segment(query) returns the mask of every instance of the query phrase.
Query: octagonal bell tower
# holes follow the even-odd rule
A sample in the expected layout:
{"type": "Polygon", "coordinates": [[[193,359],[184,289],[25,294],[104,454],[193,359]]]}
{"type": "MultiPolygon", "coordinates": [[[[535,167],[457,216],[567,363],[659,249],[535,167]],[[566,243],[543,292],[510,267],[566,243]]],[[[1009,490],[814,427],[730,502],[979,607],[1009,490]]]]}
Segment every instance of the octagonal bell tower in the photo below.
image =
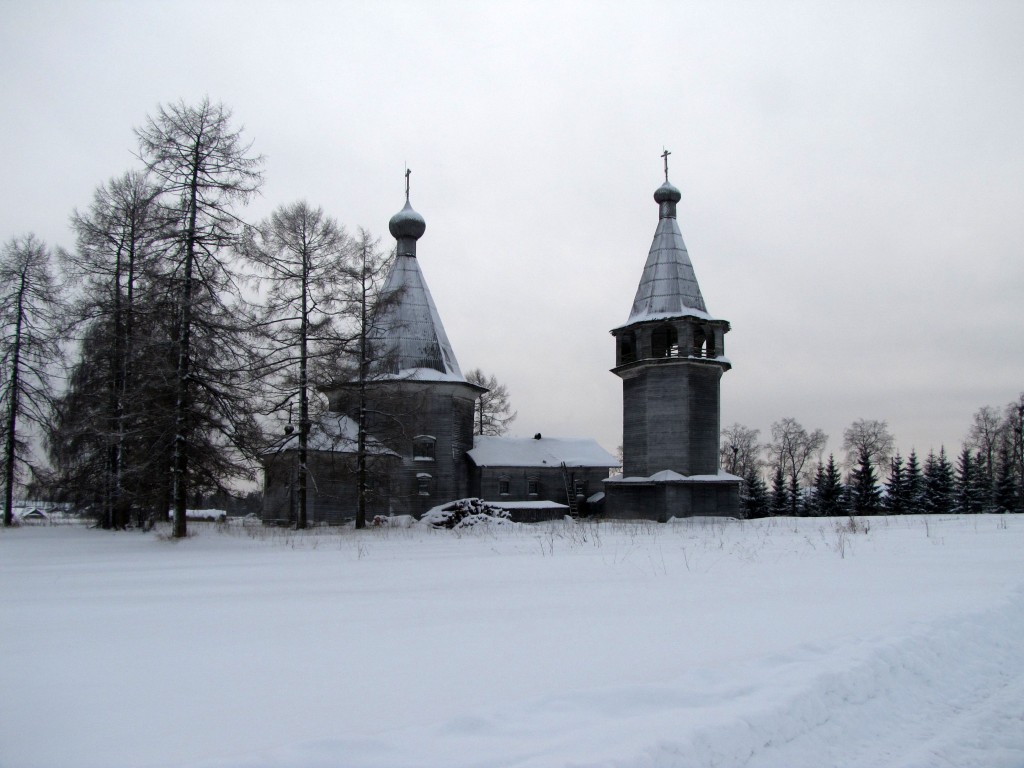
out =
{"type": "Polygon", "coordinates": [[[665,181],[653,194],[659,210],[659,221],[627,322],[612,331],[616,346],[615,374],[623,380],[623,476],[606,482],[607,512],[610,516],[661,519],[694,515],[739,515],[739,478],[724,473],[719,466],[720,414],[720,381],[723,373],[731,368],[723,343],[730,323],[709,315],[677,222],[676,207],[681,198],[679,190],[669,183],[666,151],[665,181]]]}

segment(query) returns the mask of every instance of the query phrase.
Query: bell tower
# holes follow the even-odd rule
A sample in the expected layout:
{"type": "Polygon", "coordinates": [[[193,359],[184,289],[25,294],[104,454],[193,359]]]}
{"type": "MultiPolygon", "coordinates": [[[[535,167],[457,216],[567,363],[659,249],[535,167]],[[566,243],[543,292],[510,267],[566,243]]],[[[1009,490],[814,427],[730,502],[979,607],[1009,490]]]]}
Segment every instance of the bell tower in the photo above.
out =
{"type": "Polygon", "coordinates": [[[720,413],[720,379],[732,366],[725,354],[724,336],[730,329],[729,322],[709,315],[678,225],[676,207],[681,198],[679,190],[668,182],[667,151],[662,155],[665,161],[665,181],[653,194],[660,213],[656,231],[626,324],[611,331],[615,339],[616,355],[613,372],[623,380],[623,476],[606,482],[607,511],[610,516],[662,519],[693,515],[739,515],[739,479],[719,470],[720,413]]]}

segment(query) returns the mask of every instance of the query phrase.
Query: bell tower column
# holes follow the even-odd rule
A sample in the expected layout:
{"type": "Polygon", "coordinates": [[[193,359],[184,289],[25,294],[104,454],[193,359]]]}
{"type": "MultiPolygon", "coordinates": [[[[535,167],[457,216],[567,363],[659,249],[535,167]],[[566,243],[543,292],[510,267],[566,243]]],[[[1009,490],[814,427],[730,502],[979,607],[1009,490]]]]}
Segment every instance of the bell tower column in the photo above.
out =
{"type": "Polygon", "coordinates": [[[665,161],[665,181],[653,194],[659,209],[659,221],[627,323],[611,332],[616,342],[615,374],[623,380],[623,477],[606,482],[608,515],[665,520],[673,516],[704,515],[739,515],[739,478],[726,474],[719,468],[720,404],[720,379],[732,365],[725,355],[724,337],[731,327],[727,321],[712,317],[708,312],[676,220],[676,206],[682,194],[668,182],[667,151],[662,155],[665,161]]]}

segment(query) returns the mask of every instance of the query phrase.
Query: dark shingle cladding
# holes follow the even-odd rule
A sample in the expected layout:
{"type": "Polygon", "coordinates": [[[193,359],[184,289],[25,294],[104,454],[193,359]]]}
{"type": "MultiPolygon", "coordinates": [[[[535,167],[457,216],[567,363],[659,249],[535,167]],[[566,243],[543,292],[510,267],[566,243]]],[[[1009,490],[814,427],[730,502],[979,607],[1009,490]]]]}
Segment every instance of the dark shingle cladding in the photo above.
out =
{"type": "Polygon", "coordinates": [[[390,220],[388,228],[397,241],[395,262],[383,288],[384,294],[398,291],[399,300],[387,309],[377,326],[383,330],[371,341],[378,346],[374,357],[386,361],[388,370],[375,373],[403,376],[413,375],[419,378],[441,378],[464,382],[464,378],[419,265],[416,255],[416,242],[425,232],[425,220],[412,207],[407,197],[405,207],[390,220]]]}
{"type": "Polygon", "coordinates": [[[676,218],[676,204],[682,198],[679,191],[667,181],[654,192],[654,199],[659,205],[659,221],[626,325],[657,319],[693,315],[705,318],[709,317],[686,246],[683,240],[676,218]]]}

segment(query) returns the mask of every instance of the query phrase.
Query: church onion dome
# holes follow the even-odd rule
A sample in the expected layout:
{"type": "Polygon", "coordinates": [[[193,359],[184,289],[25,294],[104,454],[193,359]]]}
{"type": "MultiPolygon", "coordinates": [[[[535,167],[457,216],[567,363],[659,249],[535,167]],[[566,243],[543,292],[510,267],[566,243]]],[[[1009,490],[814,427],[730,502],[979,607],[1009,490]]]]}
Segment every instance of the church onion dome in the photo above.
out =
{"type": "Polygon", "coordinates": [[[666,181],[654,192],[654,201],[660,204],[666,202],[678,203],[681,199],[681,194],[678,189],[666,181]]]}
{"type": "Polygon", "coordinates": [[[424,234],[426,226],[424,218],[412,208],[411,204],[407,198],[404,208],[389,220],[389,231],[396,240],[407,238],[417,240],[424,234]]]}

